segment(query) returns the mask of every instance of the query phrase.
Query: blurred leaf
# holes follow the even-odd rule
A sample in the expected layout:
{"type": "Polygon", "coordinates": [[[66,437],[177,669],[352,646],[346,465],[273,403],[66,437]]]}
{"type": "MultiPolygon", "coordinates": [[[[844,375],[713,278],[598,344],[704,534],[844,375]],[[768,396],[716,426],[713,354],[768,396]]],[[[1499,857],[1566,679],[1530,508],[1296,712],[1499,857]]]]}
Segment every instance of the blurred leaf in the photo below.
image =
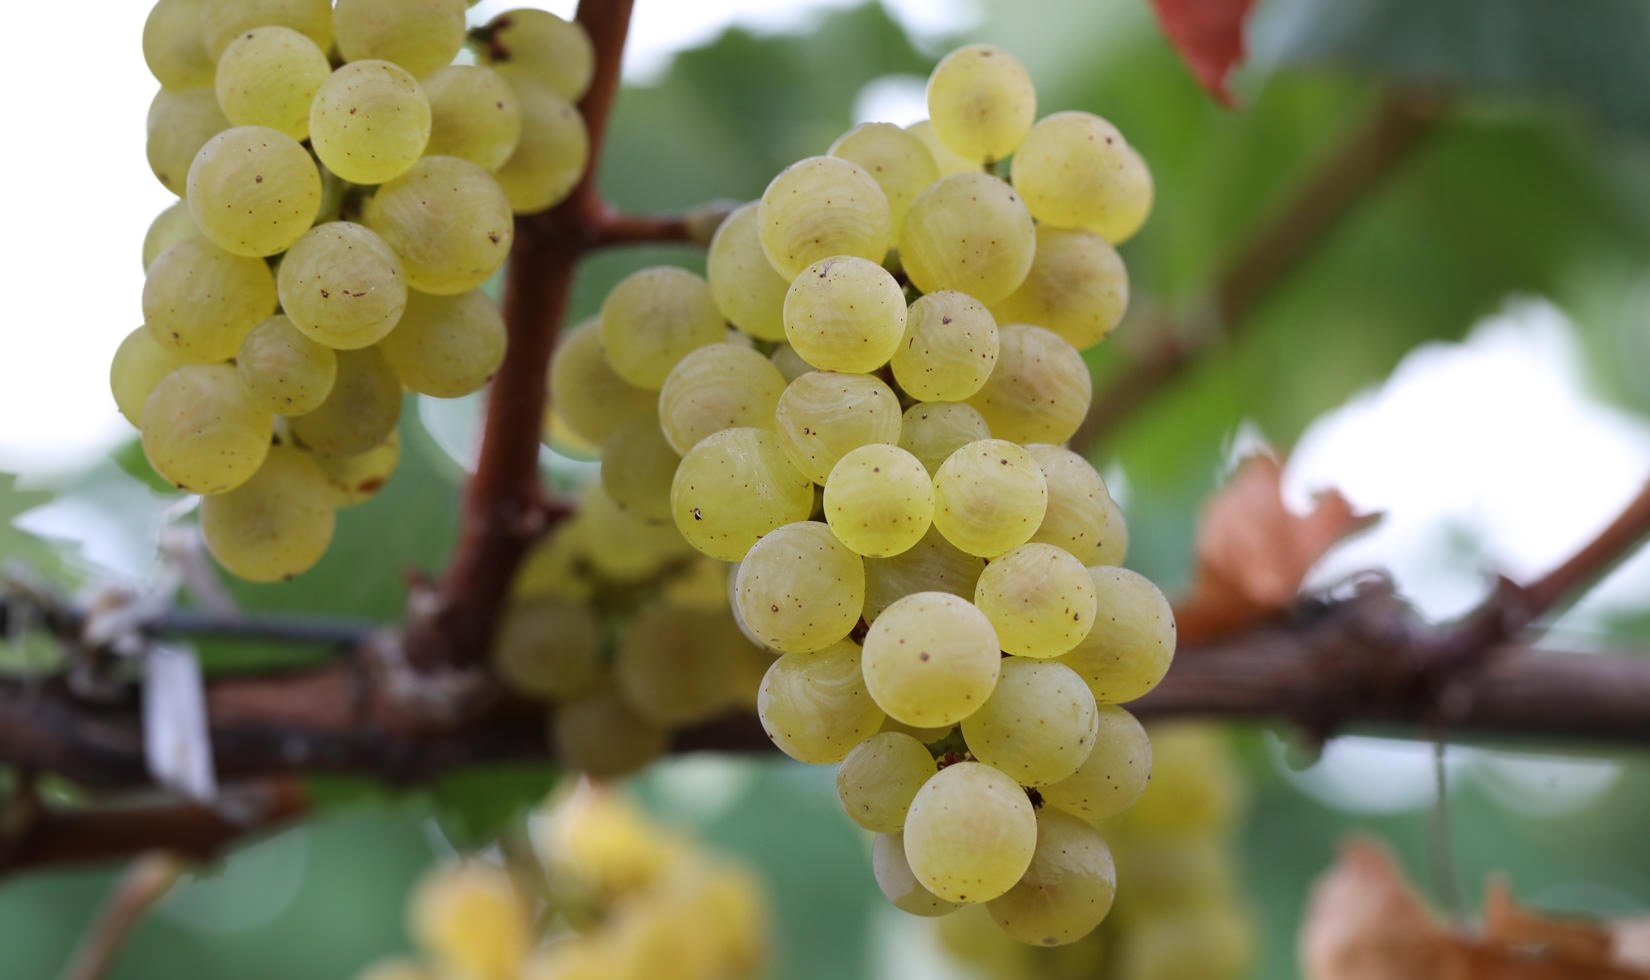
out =
{"type": "Polygon", "coordinates": [[[60,551],[50,543],[18,527],[17,519],[35,507],[50,503],[55,497],[50,490],[27,490],[20,487],[16,476],[0,471],[0,565],[14,565],[28,570],[31,574],[55,581],[64,578],[65,568],[60,551]]]}
{"type": "Polygon", "coordinates": [[[1228,75],[1244,55],[1244,26],[1254,0],[1153,0],[1153,5],[1165,32],[1184,58],[1201,85],[1224,106],[1231,107],[1236,103],[1228,86],[1228,75]]]}
{"type": "Polygon", "coordinates": [[[161,494],[178,495],[182,492],[158,474],[149,462],[140,440],[132,438],[111,452],[110,457],[122,472],[138,480],[151,490],[161,494]]]}
{"type": "Polygon", "coordinates": [[[442,829],[454,846],[463,849],[479,848],[494,840],[509,823],[520,818],[531,808],[542,802],[556,783],[559,770],[548,764],[513,763],[489,765],[454,771],[442,777],[431,790],[433,808],[442,829]]]}

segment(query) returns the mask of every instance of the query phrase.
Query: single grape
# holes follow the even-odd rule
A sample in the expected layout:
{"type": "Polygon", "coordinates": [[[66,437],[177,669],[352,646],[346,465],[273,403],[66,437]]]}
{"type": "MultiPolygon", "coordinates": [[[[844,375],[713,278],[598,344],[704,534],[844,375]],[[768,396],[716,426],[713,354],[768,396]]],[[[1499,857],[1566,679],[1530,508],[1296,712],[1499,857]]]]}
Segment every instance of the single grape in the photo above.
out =
{"type": "Polygon", "coordinates": [[[960,401],[974,394],[985,383],[997,361],[999,345],[997,322],[984,306],[967,294],[942,290],[922,297],[910,306],[905,334],[890,362],[895,379],[906,393],[923,401],[960,401]]]}
{"type": "Polygon", "coordinates": [[[795,352],[818,370],[865,374],[882,366],[899,348],[906,329],[906,308],[903,291],[892,275],[875,262],[851,256],[835,256],[817,261],[798,274],[787,291],[783,311],[786,339],[795,352]]]}
{"type": "Polygon", "coordinates": [[[778,343],[770,357],[771,362],[778,368],[788,384],[802,375],[814,371],[813,367],[805,362],[788,344],[778,343]]]}
{"type": "Polygon", "coordinates": [[[1115,705],[1102,704],[1097,706],[1098,727],[1092,750],[1072,776],[1039,787],[1046,802],[1091,822],[1113,816],[1128,808],[1145,790],[1152,768],[1152,746],[1146,732],[1132,715],[1115,705]]]}
{"type": "Polygon", "coordinates": [[[629,384],[614,371],[605,353],[596,320],[589,320],[566,331],[551,360],[550,397],[552,406],[578,435],[596,444],[604,442],[618,426],[632,419],[654,415],[657,403],[657,393],[629,384]]]}
{"type": "Polygon", "coordinates": [[[399,381],[380,351],[374,347],[358,350],[337,352],[335,381],[325,400],[315,410],[292,419],[292,431],[302,444],[322,453],[347,456],[367,452],[384,441],[396,427],[402,406],[402,389],[399,381]]]}
{"type": "Polygon", "coordinates": [[[594,71],[594,50],[582,25],[567,21],[548,11],[524,8],[506,11],[495,16],[484,29],[489,42],[480,52],[483,60],[509,76],[532,79],[564,100],[571,102],[581,97],[588,87],[594,71]]]}
{"type": "Polygon", "coordinates": [[[212,59],[206,49],[201,37],[201,14],[202,0],[158,0],[148,15],[142,31],[142,49],[145,62],[153,75],[165,88],[179,90],[212,84],[214,68],[212,59]]]}
{"type": "Polygon", "coordinates": [[[725,318],[747,334],[762,340],[779,341],[785,338],[783,308],[789,281],[773,269],[762,249],[759,233],[758,202],[750,202],[734,210],[718,227],[710,242],[706,260],[706,273],[715,303],[725,318]]]}
{"type": "Polygon", "coordinates": [[[1080,561],[1057,546],[1041,543],[1026,543],[992,560],[978,580],[973,601],[990,618],[1005,652],[1044,660],[1067,652],[1087,635],[1094,621],[1096,604],[1093,580],[1080,561]]]}
{"type": "Polygon", "coordinates": [[[932,122],[925,119],[906,127],[906,131],[918,139],[929,152],[935,163],[940,177],[963,173],[977,173],[984,170],[984,160],[971,159],[957,154],[940,142],[933,130],[932,122]]]}
{"type": "Polygon", "coordinates": [[[972,599],[976,582],[985,566],[984,559],[964,553],[948,543],[938,532],[930,528],[921,540],[903,553],[884,558],[867,558],[866,563],[866,598],[864,618],[874,622],[890,605],[907,595],[920,592],[945,592],[966,599],[972,599]]]}
{"type": "Polygon", "coordinates": [[[823,649],[845,638],[859,621],[864,599],[864,572],[861,558],[839,542],[825,523],[801,520],[773,530],[756,542],[742,559],[735,582],[735,600],[746,626],[767,646],[789,653],[805,653],[823,649]]]}
{"type": "Polygon", "coordinates": [[[1010,324],[1002,327],[1000,352],[994,370],[981,389],[967,400],[982,413],[996,438],[1025,443],[1062,443],[1073,435],[1087,413],[1092,395],[1092,377],[1080,353],[1067,340],[1044,328],[1022,324],[1010,324]]]}
{"type": "Polygon", "coordinates": [[[764,252],[778,273],[790,281],[816,261],[836,256],[852,256],[880,263],[892,242],[892,221],[888,200],[872,176],[854,162],[834,157],[809,157],[786,168],[766,187],[759,204],[759,235],[764,252]]]}
{"type": "Polygon", "coordinates": [[[1153,200],[1153,182],[1147,166],[1111,123],[1088,112],[1057,112],[1037,122],[1026,135],[1013,161],[1012,179],[1034,217],[1047,225],[1066,228],[1088,228],[1117,245],[1132,237],[1148,216],[1153,200]]]}
{"type": "Polygon", "coordinates": [[[869,444],[850,451],[836,463],[825,482],[823,500],[825,517],[837,539],[857,554],[872,557],[894,556],[913,547],[930,528],[933,510],[933,483],[922,463],[905,450],[888,444],[869,444]]]}
{"type": "Polygon", "coordinates": [[[889,902],[897,908],[910,914],[926,917],[944,916],[954,911],[960,906],[936,896],[917,880],[912,872],[905,853],[903,834],[897,832],[880,833],[874,838],[872,852],[872,868],[877,885],[889,902]]]}
{"type": "Polygon", "coordinates": [[[187,183],[187,199],[192,217],[202,233],[220,247],[236,255],[263,257],[291,248],[312,224],[321,205],[321,181],[313,160],[297,141],[276,130],[260,126],[238,126],[219,133],[204,144],[190,167],[187,183]]]}
{"type": "Polygon", "coordinates": [[[336,349],[359,349],[379,342],[394,328],[403,315],[409,296],[401,257],[376,232],[360,224],[338,221],[315,226],[293,245],[281,262],[276,280],[282,307],[294,325],[315,342],[336,349]]]}
{"type": "Polygon", "coordinates": [[[728,706],[731,692],[725,677],[734,670],[741,647],[748,646],[728,615],[681,608],[661,603],[640,610],[621,637],[612,671],[627,700],[645,717],[662,726],[678,727],[707,719],[728,706]]]}
{"type": "Polygon", "coordinates": [[[481,167],[457,157],[426,156],[401,175],[385,183],[367,203],[363,222],[379,235],[404,259],[407,284],[420,292],[444,295],[466,292],[482,285],[504,262],[512,244],[514,224],[509,202],[493,177],[481,167]]]}
{"type": "Polygon", "coordinates": [[[959,762],[943,769],[925,783],[911,803],[902,837],[911,869],[918,881],[940,898],[954,902],[979,903],[1004,894],[1021,878],[1032,860],[1037,836],[1036,816],[1024,789],[1006,774],[979,762],[959,762]]]}
{"type": "Polygon", "coordinates": [[[273,446],[253,477],[227,492],[206,497],[200,507],[201,528],[205,544],[219,564],[238,577],[254,582],[272,582],[290,579],[314,566],[327,551],[334,531],[335,514],[325,476],[309,453],[291,446],[273,446]]]}
{"type": "Polygon", "coordinates": [[[183,240],[160,254],[148,268],[142,299],[145,322],[157,342],[190,362],[207,363],[233,358],[247,332],[273,312],[276,304],[275,280],[262,260],[229,254],[203,238],[183,240]]]}
{"type": "Polygon", "coordinates": [[[497,171],[513,155],[521,136],[523,123],[520,102],[515,90],[497,72],[480,65],[450,65],[422,78],[421,83],[431,108],[431,133],[426,154],[459,157],[490,171],[497,171]]]}
{"type": "Polygon", "coordinates": [[[190,214],[186,200],[178,200],[166,208],[154,219],[145,235],[142,247],[142,260],[145,271],[160,254],[173,245],[185,240],[202,237],[190,214]]]}
{"type": "Polygon", "coordinates": [[[589,160],[589,141],[583,119],[573,105],[550,89],[530,78],[507,77],[516,93],[521,119],[521,132],[514,150],[504,164],[496,169],[495,176],[514,212],[523,214],[540,212],[564,200],[582,178],[589,160]]]}
{"type": "Polygon", "coordinates": [[[1090,754],[1098,727],[1096,702],[1078,674],[1061,664],[1010,657],[1004,660],[998,683],[984,705],[962,722],[962,732],[973,757],[998,769],[1024,785],[1041,785],[1071,776],[1090,754]]]}
{"type": "Polygon", "coordinates": [[[456,398],[480,390],[501,366],[506,352],[507,332],[498,306],[483,291],[475,290],[454,295],[432,295],[413,290],[409,292],[405,310],[392,331],[378,345],[404,387],[431,397],[456,398]]]}
{"type": "Polygon", "coordinates": [[[466,0],[336,0],[333,19],[337,48],[346,61],[378,59],[396,63],[413,75],[423,77],[450,63],[464,42],[466,0]]]}
{"type": "Polygon", "coordinates": [[[391,62],[380,60],[353,61],[334,71],[318,89],[310,110],[309,128],[311,145],[322,163],[337,176],[356,184],[381,184],[408,171],[422,154],[430,136],[431,114],[429,103],[414,76],[391,62]]]}
{"type": "Polygon", "coordinates": [[[912,203],[899,237],[900,260],[912,283],[926,294],[949,289],[966,293],[989,307],[1019,289],[1031,267],[1037,242],[1031,216],[1015,191],[999,179],[979,172],[946,176],[929,187],[912,203]]]}
{"type": "Polygon", "coordinates": [[[283,26],[302,32],[324,51],[332,46],[332,0],[203,0],[200,18],[201,38],[210,57],[216,60],[237,37],[252,29],[268,26],[283,26]]]}
{"type": "Polygon", "coordinates": [[[981,414],[969,404],[957,402],[920,402],[905,410],[902,421],[899,445],[917,458],[931,475],[954,452],[966,444],[990,438],[990,430],[981,414]]]}
{"type": "Polygon", "coordinates": [[[235,359],[236,368],[252,399],[266,410],[285,416],[303,415],[318,408],[330,392],[336,376],[336,357],[333,350],[308,338],[283,314],[265,319],[245,337],[235,359]]]}
{"type": "Polygon", "coordinates": [[[658,390],[674,366],[692,351],[724,340],[726,328],[705,281],[689,271],[671,266],[654,266],[634,272],[614,286],[601,305],[601,333],[603,346],[616,374],[635,386],[658,390]]]}
{"type": "Polygon", "coordinates": [[[426,873],[418,882],[409,902],[407,931],[416,944],[446,968],[463,976],[487,978],[512,976],[534,943],[529,907],[509,869],[476,861],[444,865],[426,873]]]}
{"type": "Polygon", "coordinates": [[[172,371],[155,386],[145,402],[140,420],[143,448],[152,466],[163,477],[186,491],[207,494],[223,493],[247,482],[258,471],[269,451],[273,415],[257,406],[241,382],[234,367],[226,364],[189,364],[172,371]]]}
{"type": "Polygon", "coordinates": [[[814,765],[840,762],[854,746],[876,733],[884,717],[869,695],[859,667],[859,648],[847,639],[825,649],[810,653],[788,653],[773,662],[763,679],[758,695],[758,715],[765,730],[774,744],[791,757],[814,765]]]}
{"type": "Polygon", "coordinates": [[[1021,943],[1044,946],[1055,946],[1075,942],[1092,932],[1110,911],[1116,893],[1117,875],[1112,853],[1099,832],[1082,821],[1053,808],[1044,807],[1037,815],[1037,841],[1033,857],[1023,877],[1008,891],[988,903],[989,912],[1004,932],[1021,943]]]}
{"type": "Polygon", "coordinates": [[[1095,232],[1042,225],[1038,226],[1036,254],[1026,279],[1016,291],[994,306],[993,311],[1001,321],[1036,324],[1054,332],[1081,351],[1098,344],[1121,322],[1129,302],[1129,282],[1125,264],[1112,245],[1095,232]]]}
{"type": "Polygon", "coordinates": [[[1101,703],[1119,703],[1134,700],[1155,687],[1164,677],[1172,661],[1176,643],[1176,627],[1172,609],[1163,594],[1147,578],[1127,569],[1116,567],[1094,567],[1089,569],[1097,598],[1097,611],[1093,627],[1079,644],[1060,659],[1079,674],[1101,703]]]}
{"type": "Polygon", "coordinates": [[[187,179],[191,164],[199,151],[209,139],[231,126],[223,114],[211,87],[180,90],[162,89],[152,101],[147,118],[146,156],[152,171],[165,188],[182,198],[187,192],[187,179]]]}
{"type": "Polygon", "coordinates": [[[887,123],[872,122],[859,125],[835,141],[828,150],[828,155],[845,159],[861,166],[880,186],[889,202],[893,230],[897,233],[912,200],[925,188],[939,178],[940,172],[933,156],[919,138],[897,126],[887,123]]]}
{"type": "Polygon", "coordinates": [[[863,644],[863,673],[872,697],[887,715],[907,724],[926,727],[954,724],[973,714],[985,702],[997,682],[1001,663],[1000,646],[988,619],[968,601],[945,592],[920,592],[907,595],[888,606],[872,623],[863,644]]]}
{"type": "Polygon", "coordinates": [[[939,62],[931,74],[927,90],[927,105],[935,135],[950,150],[971,160],[994,161],[1013,154],[1035,120],[1036,90],[1024,66],[1011,54],[993,45],[975,44],[956,49],[939,62]]]}
{"type": "Polygon", "coordinates": [[[609,497],[623,509],[649,521],[670,520],[670,492],[679,457],[667,440],[655,417],[637,417],[618,427],[603,445],[601,463],[601,482],[609,497]]]}
{"type": "Polygon", "coordinates": [[[333,505],[340,508],[351,506],[364,502],[374,496],[389,480],[397,465],[400,451],[399,434],[393,430],[383,442],[363,453],[340,456],[316,454],[316,458],[333,492],[333,505]]]}
{"type": "Polygon", "coordinates": [[[218,61],[214,83],[217,100],[227,119],[237,126],[252,125],[270,127],[298,141],[308,138],[310,106],[316,94],[333,70],[325,52],[305,35],[288,27],[268,26],[247,30],[230,43],[218,61]]]}
{"type": "Polygon", "coordinates": [[[836,774],[836,792],[846,814],[865,829],[887,834],[897,833],[902,826],[911,801],[919,789],[936,771],[935,760],[923,743],[904,733],[883,731],[862,741],[841,761],[836,774]]]}
{"type": "Polygon", "coordinates": [[[1081,456],[1061,446],[1031,443],[1025,447],[1043,472],[1049,491],[1049,501],[1044,520],[1031,540],[1059,546],[1087,565],[1100,564],[1099,559],[1112,548],[1117,537],[1126,533],[1112,500],[1104,482],[1091,464],[1081,456]]]}
{"type": "Polygon", "coordinates": [[[725,561],[739,561],[759,538],[782,525],[807,519],[813,508],[813,489],[808,479],[790,464],[775,433],[753,428],[734,428],[706,437],[684,456],[675,473],[671,490],[671,510],[677,528],[692,546],[710,557],[725,561]]]}
{"type": "Polygon", "coordinates": [[[988,558],[1001,555],[1029,541],[1045,516],[1048,496],[1046,480],[1032,457],[1022,447],[1002,439],[986,439],[964,445],[947,458],[935,473],[935,526],[950,543],[966,552],[988,558]]]}
{"type": "Polygon", "coordinates": [[[724,429],[736,427],[773,428],[775,409],[786,384],[778,369],[762,354],[735,344],[719,343],[701,347],[684,356],[669,372],[660,391],[658,404],[659,420],[671,448],[683,455],[702,439],[724,429]]]}
{"type": "Polygon", "coordinates": [[[606,687],[558,706],[551,716],[551,742],[565,766],[598,778],[611,778],[638,770],[662,754],[666,746],[666,733],[638,713],[615,687],[606,687]]]}
{"type": "Polygon", "coordinates": [[[898,442],[901,415],[898,401],[892,390],[877,377],[816,371],[801,375],[787,386],[775,410],[776,430],[786,456],[795,467],[815,483],[824,484],[836,463],[851,450],[867,444],[898,442]]]}
{"type": "Polygon", "coordinates": [[[159,344],[147,328],[140,326],[123,339],[112,358],[110,370],[110,385],[118,410],[134,427],[140,424],[143,408],[148,396],[164,377],[189,362],[176,352],[159,344]]]}

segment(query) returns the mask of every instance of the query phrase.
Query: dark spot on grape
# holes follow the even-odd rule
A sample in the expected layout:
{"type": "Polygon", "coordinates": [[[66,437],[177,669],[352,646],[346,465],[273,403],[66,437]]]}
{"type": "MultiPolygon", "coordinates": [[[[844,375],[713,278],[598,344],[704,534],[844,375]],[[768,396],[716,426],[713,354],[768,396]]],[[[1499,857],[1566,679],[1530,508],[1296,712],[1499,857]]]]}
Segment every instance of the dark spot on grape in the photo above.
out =
{"type": "Polygon", "coordinates": [[[692,509],[692,513],[695,520],[702,520],[702,513],[700,508],[696,507],[692,509]]]}
{"type": "Polygon", "coordinates": [[[942,324],[949,324],[952,322],[952,318],[949,316],[942,316],[942,324]]]}

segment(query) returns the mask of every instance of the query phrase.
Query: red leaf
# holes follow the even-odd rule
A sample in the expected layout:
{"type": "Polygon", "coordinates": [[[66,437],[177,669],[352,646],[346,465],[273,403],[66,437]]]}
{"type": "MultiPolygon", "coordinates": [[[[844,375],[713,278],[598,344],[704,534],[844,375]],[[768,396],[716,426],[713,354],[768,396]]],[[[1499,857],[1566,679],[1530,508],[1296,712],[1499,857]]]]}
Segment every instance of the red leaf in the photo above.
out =
{"type": "Polygon", "coordinates": [[[1227,84],[1231,69],[1244,57],[1244,25],[1254,0],[1153,0],[1153,5],[1164,30],[1201,85],[1220,103],[1228,108],[1235,107],[1235,100],[1227,84]]]}

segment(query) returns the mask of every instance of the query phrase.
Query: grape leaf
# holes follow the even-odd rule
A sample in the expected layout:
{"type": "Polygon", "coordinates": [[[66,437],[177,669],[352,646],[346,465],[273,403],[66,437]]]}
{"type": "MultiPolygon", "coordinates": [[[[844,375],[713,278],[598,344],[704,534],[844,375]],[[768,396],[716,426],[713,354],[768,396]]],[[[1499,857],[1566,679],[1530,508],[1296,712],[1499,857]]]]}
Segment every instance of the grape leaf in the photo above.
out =
{"type": "Polygon", "coordinates": [[[1236,103],[1228,84],[1231,71],[1245,57],[1244,26],[1254,0],[1153,0],[1153,5],[1164,31],[1204,89],[1222,105],[1234,108],[1236,103]]]}

